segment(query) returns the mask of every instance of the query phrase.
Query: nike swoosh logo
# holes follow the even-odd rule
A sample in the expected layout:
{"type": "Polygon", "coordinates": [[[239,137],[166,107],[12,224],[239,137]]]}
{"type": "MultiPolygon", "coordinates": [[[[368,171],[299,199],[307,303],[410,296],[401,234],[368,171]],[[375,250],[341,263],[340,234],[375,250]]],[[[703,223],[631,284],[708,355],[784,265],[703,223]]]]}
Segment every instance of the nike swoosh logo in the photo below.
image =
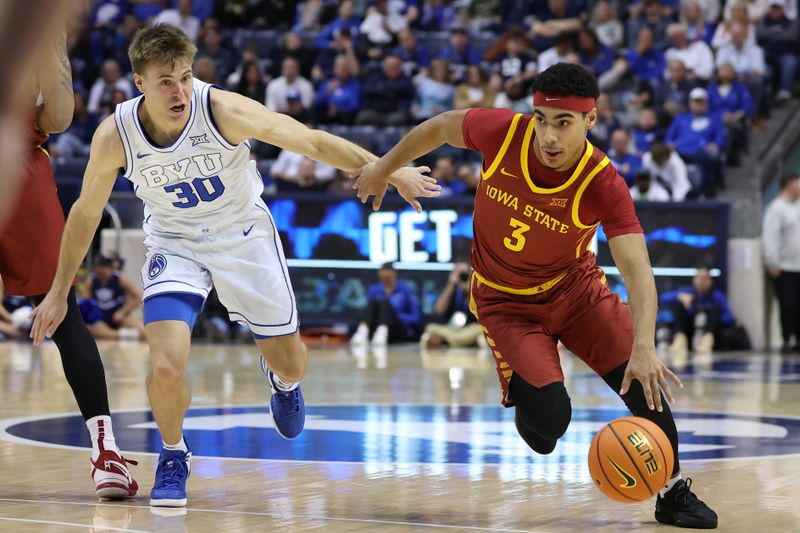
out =
{"type": "Polygon", "coordinates": [[[620,475],[625,480],[625,484],[618,485],[622,488],[631,488],[636,486],[637,482],[635,478],[634,478],[623,469],[612,459],[608,456],[606,456],[608,460],[614,468],[620,475]]]}
{"type": "Polygon", "coordinates": [[[515,178],[517,178],[519,177],[506,171],[506,170],[503,166],[501,169],[501,174],[507,176],[515,178]]]}
{"type": "Polygon", "coordinates": [[[545,97],[545,100],[548,101],[557,101],[561,99],[562,98],[555,98],[545,97]]]}
{"type": "Polygon", "coordinates": [[[152,154],[146,153],[137,153],[136,157],[139,159],[141,159],[147,157],[152,154]]]}
{"type": "Polygon", "coordinates": [[[251,231],[255,225],[255,223],[248,229],[243,231],[243,234],[245,237],[248,236],[251,231]]]}

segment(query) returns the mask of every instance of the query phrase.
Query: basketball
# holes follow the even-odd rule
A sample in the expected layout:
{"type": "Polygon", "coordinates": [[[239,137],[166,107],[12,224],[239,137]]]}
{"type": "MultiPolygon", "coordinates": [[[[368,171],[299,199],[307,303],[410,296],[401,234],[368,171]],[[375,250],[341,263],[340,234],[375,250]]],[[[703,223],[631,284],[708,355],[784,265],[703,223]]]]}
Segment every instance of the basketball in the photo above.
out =
{"type": "Polygon", "coordinates": [[[634,503],[646,500],[655,495],[669,480],[673,467],[673,449],[665,433],[655,423],[640,417],[629,416],[616,419],[606,425],[596,433],[592,441],[589,453],[589,471],[596,486],[609,498],[624,503],[634,503]]]}

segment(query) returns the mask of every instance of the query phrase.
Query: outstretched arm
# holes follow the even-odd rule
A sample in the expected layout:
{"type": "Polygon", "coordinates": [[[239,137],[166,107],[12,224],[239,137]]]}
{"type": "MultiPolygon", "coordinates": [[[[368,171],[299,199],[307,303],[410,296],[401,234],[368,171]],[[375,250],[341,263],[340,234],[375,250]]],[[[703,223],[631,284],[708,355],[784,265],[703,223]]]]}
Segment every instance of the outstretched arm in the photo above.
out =
{"type": "MultiPolygon", "coordinates": [[[[322,162],[348,172],[353,172],[364,165],[377,159],[375,155],[351,142],[321,130],[311,129],[287,115],[273,112],[257,102],[238,94],[226,91],[212,90],[211,97],[212,111],[222,134],[231,143],[238,144],[250,138],[255,138],[263,142],[275,145],[287,150],[304,155],[316,161],[322,162]]],[[[419,211],[421,208],[414,198],[419,197],[436,197],[440,188],[434,179],[422,173],[430,170],[426,167],[419,167],[415,169],[398,169],[385,175],[385,179],[397,188],[401,195],[419,211]]]]}
{"type": "Polygon", "coordinates": [[[354,187],[358,189],[358,197],[365,203],[371,195],[376,197],[374,204],[380,205],[380,200],[385,192],[387,181],[385,177],[410,162],[430,152],[444,144],[448,144],[460,148],[466,148],[462,130],[462,124],[469,109],[448,111],[432,117],[411,130],[401,141],[386,154],[378,160],[367,165],[355,174],[356,180],[354,187]]]}
{"type": "Polygon", "coordinates": [[[633,319],[634,335],[633,348],[624,377],[620,394],[626,394],[632,379],[638,379],[643,387],[647,404],[650,409],[664,410],[661,403],[660,389],[669,401],[674,402],[667,378],[668,376],[677,386],[682,387],[680,380],[664,364],[656,355],[654,343],[657,306],[657,293],[644,237],[641,233],[629,233],[609,239],[609,246],[615,262],[624,279],[629,297],[629,305],[633,319]]]}
{"type": "Polygon", "coordinates": [[[117,176],[118,169],[125,166],[123,148],[117,132],[113,116],[104,120],[93,136],[90,156],[84,176],[80,197],[71,208],[62,237],[58,265],[54,280],[46,297],[31,315],[36,318],[30,335],[37,346],[46,338],[52,336],[66,314],[67,305],[66,298],[77,270],[87,251],[98,225],[117,176]]]}

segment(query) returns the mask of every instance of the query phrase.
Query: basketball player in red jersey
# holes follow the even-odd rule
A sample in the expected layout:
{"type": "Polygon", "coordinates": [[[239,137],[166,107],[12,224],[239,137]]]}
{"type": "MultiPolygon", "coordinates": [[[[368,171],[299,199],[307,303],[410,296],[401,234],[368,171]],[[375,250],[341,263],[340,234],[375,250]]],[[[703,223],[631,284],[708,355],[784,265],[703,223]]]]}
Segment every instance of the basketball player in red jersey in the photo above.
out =
{"type": "Polygon", "coordinates": [[[717,515],[690,491],[691,481],[680,478],[677,430],[666,398],[673,401],[667,378],[682,386],[679,380],[655,355],[654,336],[657,296],[645,241],[626,185],[606,156],[585,139],[598,118],[594,100],[600,95],[595,77],[578,65],[558,64],[538,75],[533,82],[535,112],[531,117],[504,109],[475,109],[445,112],[417,126],[383,158],[360,169],[355,185],[363,202],[374,194],[377,208],[386,189],[385,176],[445,143],[483,153],[482,177],[475,198],[471,304],[494,352],[505,407],[515,406],[515,422],[520,435],[535,452],[550,454],[571,420],[571,403],[563,382],[557,344],[559,340],[605,380],[619,395],[633,414],[656,422],[670,439],[675,455],[673,477],[657,497],[655,517],[659,522],[693,528],[716,528],[717,515]],[[623,276],[630,296],[629,306],[610,290],[590,248],[591,239],[602,222],[614,260],[623,276]]]}
{"type": "MultiPolygon", "coordinates": [[[[14,156],[22,165],[18,194],[0,233],[0,275],[8,295],[30,296],[36,305],[41,303],[51,284],[55,274],[64,220],[48,155],[41,145],[51,133],[66,130],[72,119],[74,104],[70,64],[67,52],[65,33],[60,33],[54,43],[51,35],[48,51],[41,59],[32,76],[28,104],[33,122],[29,127],[27,148],[14,156]]],[[[136,496],[137,484],[131,477],[126,464],[116,445],[111,424],[103,366],[95,343],[82,319],[73,288],[69,292],[67,316],[52,337],[60,352],[64,371],[89,430],[93,449],[91,474],[94,481],[96,494],[102,498],[128,498],[136,496]]]]}

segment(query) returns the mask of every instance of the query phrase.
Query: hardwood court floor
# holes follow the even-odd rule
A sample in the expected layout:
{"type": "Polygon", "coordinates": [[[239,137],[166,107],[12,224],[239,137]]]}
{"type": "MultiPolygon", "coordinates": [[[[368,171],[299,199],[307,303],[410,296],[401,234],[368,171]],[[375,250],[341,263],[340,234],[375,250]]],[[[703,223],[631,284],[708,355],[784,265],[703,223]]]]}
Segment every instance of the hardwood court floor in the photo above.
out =
{"type": "MultiPolygon", "coordinates": [[[[502,410],[491,356],[468,350],[422,354],[413,346],[353,354],[348,348],[312,348],[308,375],[302,384],[309,411],[305,433],[293,442],[281,440],[273,430],[266,410],[267,392],[254,347],[242,345],[196,345],[191,353],[190,378],[194,397],[184,433],[195,455],[186,510],[151,510],[148,503],[159,440],[149,415],[143,383],[148,367],[148,350],[141,344],[101,344],[118,442],[128,457],[141,461],[132,471],[141,485],[138,499],[124,503],[96,502],[89,476],[88,439],[53,345],[35,349],[26,344],[4,343],[0,351],[0,531],[27,532],[74,531],[234,532],[267,531],[381,532],[422,531],[529,531],[533,532],[668,531],[653,520],[654,501],[629,506],[608,501],[590,482],[585,458],[592,435],[605,421],[626,414],[619,399],[570,354],[562,358],[574,410],[572,425],[552,456],[543,457],[532,454],[513,430],[513,410],[502,410]]],[[[681,436],[684,476],[692,476],[697,494],[720,513],[720,532],[800,532],[800,359],[759,353],[722,354],[691,362],[679,371],[686,384],[674,408],[681,436]]]]}

